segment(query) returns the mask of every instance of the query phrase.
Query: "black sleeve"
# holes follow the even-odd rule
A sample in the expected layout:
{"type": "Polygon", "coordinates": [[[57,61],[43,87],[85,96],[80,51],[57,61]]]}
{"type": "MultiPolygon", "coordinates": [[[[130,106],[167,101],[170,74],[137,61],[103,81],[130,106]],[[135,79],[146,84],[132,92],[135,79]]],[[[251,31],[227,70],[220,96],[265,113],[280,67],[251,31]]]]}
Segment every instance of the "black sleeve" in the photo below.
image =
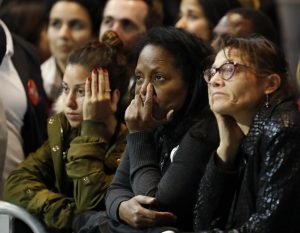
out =
{"type": "Polygon", "coordinates": [[[120,164],[116,172],[113,180],[109,188],[108,189],[105,202],[106,206],[107,215],[111,218],[117,221],[119,220],[118,211],[119,206],[121,202],[128,200],[134,196],[133,192],[132,191],[129,179],[129,170],[130,168],[128,152],[128,147],[126,146],[125,152],[120,164]]]}
{"type": "Polygon", "coordinates": [[[163,176],[161,174],[158,163],[158,155],[155,154],[155,146],[153,138],[150,134],[140,132],[128,136],[127,146],[130,148],[130,178],[133,190],[135,194],[139,194],[156,197],[158,205],[157,208],[166,211],[170,211],[177,215],[179,220],[184,219],[188,219],[192,223],[192,211],[195,203],[197,187],[204,172],[205,167],[210,156],[215,147],[215,145],[207,143],[203,140],[191,136],[190,132],[187,133],[181,141],[172,163],[163,176]]]}

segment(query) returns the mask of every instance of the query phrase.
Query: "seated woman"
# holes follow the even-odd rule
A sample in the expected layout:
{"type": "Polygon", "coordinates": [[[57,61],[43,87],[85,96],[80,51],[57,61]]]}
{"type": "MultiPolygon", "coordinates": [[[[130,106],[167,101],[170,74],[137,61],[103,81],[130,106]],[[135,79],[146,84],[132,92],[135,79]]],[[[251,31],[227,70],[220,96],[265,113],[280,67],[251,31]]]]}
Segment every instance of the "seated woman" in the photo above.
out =
{"type": "Polygon", "coordinates": [[[220,49],[211,68],[205,71],[204,76],[209,88],[210,105],[217,119],[220,137],[220,144],[215,153],[210,160],[200,184],[195,212],[194,225],[195,231],[212,232],[262,232],[266,233],[293,232],[300,232],[300,143],[300,116],[297,110],[296,98],[292,95],[287,76],[287,65],[283,55],[271,42],[261,37],[246,38],[224,38],[220,49]]]}
{"type": "Polygon", "coordinates": [[[121,43],[117,36],[114,32],[108,32],[103,42],[94,42],[73,51],[68,58],[66,70],[63,80],[63,92],[59,98],[61,111],[48,120],[48,139],[43,146],[33,153],[14,170],[5,182],[4,193],[4,200],[8,201],[26,208],[29,212],[36,216],[50,229],[61,230],[61,232],[71,232],[70,227],[74,214],[88,209],[104,210],[104,196],[111,181],[119,162],[120,157],[124,150],[127,131],[122,119],[123,113],[119,107],[121,101],[127,88],[128,80],[126,69],[126,61],[122,53],[121,43]]]}
{"type": "Polygon", "coordinates": [[[128,107],[125,114],[126,123],[130,133],[127,138],[127,144],[124,156],[106,196],[106,204],[108,219],[104,220],[103,213],[98,213],[100,220],[100,228],[93,226],[97,218],[93,214],[86,226],[81,227],[82,221],[76,221],[74,225],[75,232],[86,232],[94,228],[95,232],[146,232],[155,231],[157,226],[170,224],[186,230],[192,230],[192,214],[198,185],[209,157],[218,144],[217,126],[212,113],[208,107],[207,87],[205,82],[202,78],[205,65],[203,60],[212,52],[201,40],[184,30],[172,28],[157,28],[150,31],[138,46],[137,63],[135,70],[135,96],[128,107]]]}

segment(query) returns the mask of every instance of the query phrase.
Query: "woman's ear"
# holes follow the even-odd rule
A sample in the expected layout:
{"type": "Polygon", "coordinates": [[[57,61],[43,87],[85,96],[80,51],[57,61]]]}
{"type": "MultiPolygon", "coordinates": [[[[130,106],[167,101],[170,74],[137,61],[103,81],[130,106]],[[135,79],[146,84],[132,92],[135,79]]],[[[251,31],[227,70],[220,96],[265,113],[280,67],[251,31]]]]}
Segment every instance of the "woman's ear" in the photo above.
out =
{"type": "Polygon", "coordinates": [[[265,94],[270,94],[274,92],[280,87],[281,83],[281,77],[277,74],[272,74],[268,76],[266,81],[265,84],[265,94]]]}
{"type": "Polygon", "coordinates": [[[117,111],[117,107],[120,99],[120,93],[119,89],[115,89],[112,93],[111,98],[111,103],[112,111],[115,113],[117,111]]]}

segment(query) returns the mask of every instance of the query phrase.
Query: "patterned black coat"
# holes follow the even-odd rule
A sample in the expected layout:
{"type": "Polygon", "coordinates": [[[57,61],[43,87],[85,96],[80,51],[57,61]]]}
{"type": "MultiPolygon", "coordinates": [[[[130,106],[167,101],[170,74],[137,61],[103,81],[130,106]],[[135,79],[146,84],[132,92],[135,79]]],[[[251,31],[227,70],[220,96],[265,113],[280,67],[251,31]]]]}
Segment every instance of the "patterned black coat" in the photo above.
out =
{"type": "Polygon", "coordinates": [[[195,210],[194,227],[196,231],[207,232],[262,232],[267,233],[286,232],[300,232],[300,115],[298,112],[296,102],[291,99],[276,98],[270,108],[261,107],[253,121],[249,133],[244,139],[241,145],[236,169],[233,171],[225,171],[215,166],[214,159],[214,155],[209,162],[204,176],[200,184],[198,195],[198,199],[195,210]]]}

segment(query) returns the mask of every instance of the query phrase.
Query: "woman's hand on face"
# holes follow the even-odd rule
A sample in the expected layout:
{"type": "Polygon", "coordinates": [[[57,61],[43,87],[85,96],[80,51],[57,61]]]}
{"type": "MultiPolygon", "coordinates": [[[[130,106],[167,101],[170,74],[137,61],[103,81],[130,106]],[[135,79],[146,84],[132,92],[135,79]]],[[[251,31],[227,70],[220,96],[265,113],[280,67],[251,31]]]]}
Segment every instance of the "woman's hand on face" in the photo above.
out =
{"type": "Polygon", "coordinates": [[[140,94],[136,94],[135,97],[127,108],[125,114],[125,118],[126,124],[130,133],[138,132],[142,131],[146,131],[150,132],[154,130],[160,125],[164,124],[172,120],[174,110],[171,110],[167,113],[165,118],[160,120],[155,119],[152,115],[153,105],[153,92],[154,92],[152,84],[149,83],[147,86],[147,90],[145,98],[145,100],[143,100],[140,94]]]}
{"type": "Polygon", "coordinates": [[[125,222],[129,225],[135,228],[140,229],[157,226],[170,225],[174,224],[176,222],[177,218],[175,215],[169,212],[161,212],[149,209],[144,206],[150,206],[155,204],[155,198],[144,196],[139,195],[132,198],[127,201],[122,202],[119,207],[119,216],[121,220],[125,222]]]}
{"type": "MultiPolygon", "coordinates": [[[[219,147],[217,148],[217,152],[219,159],[219,165],[225,168],[231,168],[234,164],[239,147],[244,135],[241,129],[233,117],[226,115],[222,115],[213,111],[217,121],[219,131],[220,141],[219,147]]],[[[212,106],[212,100],[211,96],[210,89],[208,89],[209,105],[212,106]]]]}
{"type": "Polygon", "coordinates": [[[107,124],[110,122],[112,117],[114,118],[114,113],[112,107],[111,93],[107,69],[98,68],[94,68],[92,72],[91,78],[87,78],[85,85],[85,96],[83,106],[83,120],[90,120],[100,122],[107,124]]]}
{"type": "Polygon", "coordinates": [[[239,147],[244,136],[244,135],[241,129],[233,117],[227,115],[223,115],[216,113],[214,113],[217,121],[219,131],[220,139],[220,143],[218,148],[217,149],[217,153],[221,161],[221,162],[225,168],[231,168],[234,164],[239,147]]]}

